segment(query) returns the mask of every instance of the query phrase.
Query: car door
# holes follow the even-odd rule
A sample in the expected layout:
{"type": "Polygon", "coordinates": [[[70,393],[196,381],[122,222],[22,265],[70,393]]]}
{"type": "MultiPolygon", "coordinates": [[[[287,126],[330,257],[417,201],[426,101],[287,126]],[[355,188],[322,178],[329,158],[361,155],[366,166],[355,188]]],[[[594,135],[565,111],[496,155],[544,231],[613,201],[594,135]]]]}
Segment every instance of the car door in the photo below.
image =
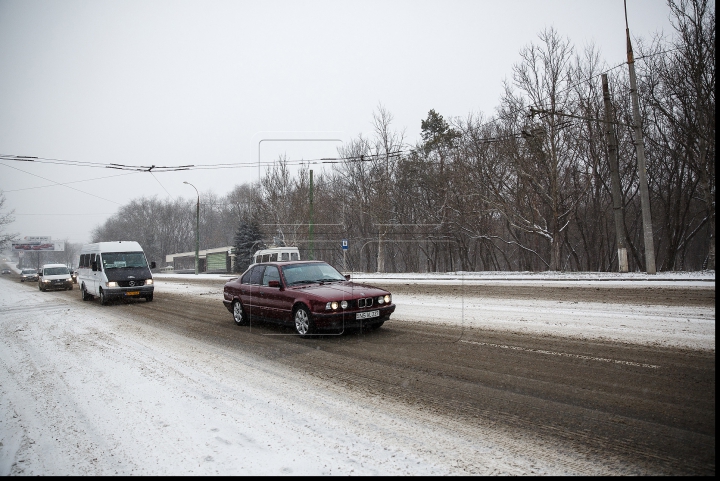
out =
{"type": "Polygon", "coordinates": [[[264,265],[253,266],[250,276],[250,281],[246,288],[247,290],[247,302],[243,304],[249,317],[264,317],[262,302],[258,295],[258,290],[262,280],[265,268],[264,265]]]}
{"type": "Polygon", "coordinates": [[[275,321],[280,319],[280,287],[269,287],[270,281],[280,282],[280,275],[277,266],[270,266],[266,266],[261,284],[258,288],[258,297],[262,305],[261,310],[263,317],[275,321]]]}

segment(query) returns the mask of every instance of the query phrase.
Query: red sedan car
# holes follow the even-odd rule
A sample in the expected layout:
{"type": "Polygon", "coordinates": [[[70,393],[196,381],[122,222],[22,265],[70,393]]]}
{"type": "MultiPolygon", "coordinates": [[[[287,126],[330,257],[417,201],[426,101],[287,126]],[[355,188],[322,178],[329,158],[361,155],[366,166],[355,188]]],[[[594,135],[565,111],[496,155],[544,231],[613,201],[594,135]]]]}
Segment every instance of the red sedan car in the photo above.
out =
{"type": "Polygon", "coordinates": [[[345,328],[355,327],[376,328],[381,326],[395,310],[390,292],[379,288],[353,282],[327,263],[319,261],[299,261],[295,262],[273,262],[254,264],[239,278],[227,282],[224,287],[224,305],[232,313],[236,325],[243,325],[254,319],[292,325],[300,336],[306,336],[321,331],[341,332],[345,328]]]}

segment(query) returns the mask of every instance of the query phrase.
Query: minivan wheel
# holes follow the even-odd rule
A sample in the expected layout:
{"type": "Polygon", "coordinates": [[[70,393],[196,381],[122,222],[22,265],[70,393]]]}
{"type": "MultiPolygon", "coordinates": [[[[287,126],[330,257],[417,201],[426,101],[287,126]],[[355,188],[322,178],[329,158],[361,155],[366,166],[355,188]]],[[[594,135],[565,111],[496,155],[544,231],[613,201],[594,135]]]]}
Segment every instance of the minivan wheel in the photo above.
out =
{"type": "Polygon", "coordinates": [[[153,300],[153,295],[152,294],[145,297],[147,303],[148,302],[152,302],[153,300]]]}
{"type": "Polygon", "coordinates": [[[106,305],[108,304],[108,300],[104,290],[100,289],[100,299],[101,305],[106,305]]]}
{"type": "Polygon", "coordinates": [[[303,337],[308,336],[313,333],[314,327],[308,310],[305,306],[300,306],[295,312],[294,316],[294,320],[296,331],[299,335],[303,337]]]}
{"type": "Polygon", "coordinates": [[[87,292],[85,285],[83,284],[81,287],[80,292],[81,290],[81,298],[83,301],[87,301],[91,299],[91,297],[87,292]]]}
{"type": "Polygon", "coordinates": [[[236,325],[241,326],[246,324],[247,320],[245,315],[244,310],[240,301],[233,301],[233,318],[236,325]]]}

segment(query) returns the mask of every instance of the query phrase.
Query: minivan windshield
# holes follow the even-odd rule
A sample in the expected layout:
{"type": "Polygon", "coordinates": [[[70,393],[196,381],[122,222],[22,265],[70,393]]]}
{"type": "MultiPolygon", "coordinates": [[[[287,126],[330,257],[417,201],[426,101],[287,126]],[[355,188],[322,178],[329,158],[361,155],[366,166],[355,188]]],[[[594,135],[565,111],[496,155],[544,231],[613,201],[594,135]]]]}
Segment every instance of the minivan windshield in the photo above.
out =
{"type": "Polygon", "coordinates": [[[128,268],[140,268],[147,267],[147,262],[143,252],[122,252],[118,253],[102,253],[102,261],[103,269],[128,268]]]}
{"type": "Polygon", "coordinates": [[[58,275],[62,275],[69,274],[68,268],[66,267],[50,267],[44,269],[44,276],[58,275]]]}

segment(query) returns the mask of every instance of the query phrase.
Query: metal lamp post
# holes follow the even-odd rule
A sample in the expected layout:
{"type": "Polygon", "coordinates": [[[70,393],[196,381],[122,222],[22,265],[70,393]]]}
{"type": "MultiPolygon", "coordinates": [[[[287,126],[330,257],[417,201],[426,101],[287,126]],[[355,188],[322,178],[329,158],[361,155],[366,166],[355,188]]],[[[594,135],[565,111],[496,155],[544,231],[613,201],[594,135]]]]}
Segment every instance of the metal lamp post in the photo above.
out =
{"type": "Polygon", "coordinates": [[[195,261],[195,275],[199,275],[199,193],[196,187],[192,184],[188,182],[184,181],[183,183],[192,186],[196,190],[197,196],[196,219],[196,240],[195,261]]]}

